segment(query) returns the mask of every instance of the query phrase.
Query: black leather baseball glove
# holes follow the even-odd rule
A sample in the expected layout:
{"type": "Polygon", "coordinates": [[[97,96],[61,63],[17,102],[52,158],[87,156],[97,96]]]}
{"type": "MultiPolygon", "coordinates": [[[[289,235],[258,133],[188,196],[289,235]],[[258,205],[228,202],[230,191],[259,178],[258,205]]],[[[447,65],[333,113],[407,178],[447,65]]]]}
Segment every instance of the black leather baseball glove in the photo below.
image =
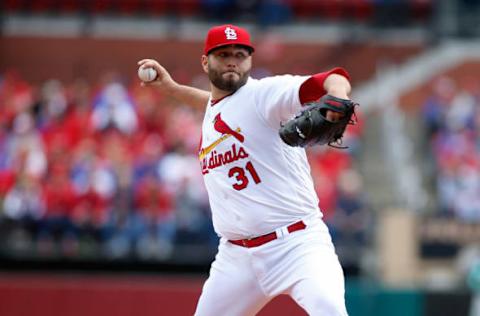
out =
{"type": "Polygon", "coordinates": [[[327,145],[337,148],[347,148],[342,145],[342,138],[348,124],[356,124],[355,108],[358,104],[350,100],[338,98],[330,95],[326,95],[317,101],[305,104],[305,109],[293,118],[280,127],[279,133],[282,140],[287,144],[291,146],[295,146],[306,147],[316,145],[327,145]],[[327,109],[342,114],[340,119],[334,122],[327,120],[327,109]]]}

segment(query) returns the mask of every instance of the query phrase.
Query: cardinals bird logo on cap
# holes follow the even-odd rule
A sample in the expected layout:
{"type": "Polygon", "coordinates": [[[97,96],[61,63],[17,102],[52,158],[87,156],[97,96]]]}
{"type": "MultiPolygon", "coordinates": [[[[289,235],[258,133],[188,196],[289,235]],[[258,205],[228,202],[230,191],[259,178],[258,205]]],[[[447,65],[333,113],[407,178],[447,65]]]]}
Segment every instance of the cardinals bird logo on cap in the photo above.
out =
{"type": "Polygon", "coordinates": [[[237,34],[234,28],[226,27],[224,33],[225,31],[226,39],[229,40],[237,40],[237,34]]]}

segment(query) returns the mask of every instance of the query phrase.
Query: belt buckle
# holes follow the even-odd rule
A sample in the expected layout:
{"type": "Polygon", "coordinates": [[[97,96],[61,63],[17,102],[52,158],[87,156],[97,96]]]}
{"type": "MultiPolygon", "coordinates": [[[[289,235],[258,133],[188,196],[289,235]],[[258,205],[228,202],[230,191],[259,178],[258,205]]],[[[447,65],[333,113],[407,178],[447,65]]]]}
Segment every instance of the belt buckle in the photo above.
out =
{"type": "Polygon", "coordinates": [[[288,227],[284,226],[284,227],[279,228],[275,230],[276,238],[277,239],[282,239],[287,236],[287,235],[291,233],[288,231],[288,227]]]}

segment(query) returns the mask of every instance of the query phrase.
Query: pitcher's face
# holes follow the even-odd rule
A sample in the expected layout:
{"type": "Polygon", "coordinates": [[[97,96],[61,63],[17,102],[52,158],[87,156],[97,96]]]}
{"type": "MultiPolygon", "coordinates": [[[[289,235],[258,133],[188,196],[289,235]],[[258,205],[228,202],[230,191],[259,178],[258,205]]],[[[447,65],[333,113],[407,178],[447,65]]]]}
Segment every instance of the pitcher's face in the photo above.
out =
{"type": "Polygon", "coordinates": [[[245,84],[249,76],[252,65],[252,58],[248,49],[240,46],[231,45],[233,46],[227,46],[216,49],[207,56],[203,56],[202,63],[205,71],[208,75],[210,80],[215,87],[221,90],[233,93],[245,84]]]}

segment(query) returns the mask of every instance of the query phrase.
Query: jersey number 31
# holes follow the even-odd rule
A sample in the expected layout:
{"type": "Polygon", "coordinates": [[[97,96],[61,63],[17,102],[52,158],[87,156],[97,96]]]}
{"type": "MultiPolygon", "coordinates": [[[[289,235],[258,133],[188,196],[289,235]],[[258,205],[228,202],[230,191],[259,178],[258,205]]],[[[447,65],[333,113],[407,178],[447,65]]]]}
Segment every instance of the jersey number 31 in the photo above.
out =
{"type": "Polygon", "coordinates": [[[234,167],[229,170],[228,175],[230,178],[234,176],[237,182],[232,185],[235,190],[241,190],[245,189],[248,185],[249,184],[249,180],[246,174],[245,170],[247,170],[250,175],[255,183],[256,184],[260,183],[262,181],[261,180],[256,171],[253,165],[249,160],[244,168],[238,167],[239,166],[234,167]]]}

